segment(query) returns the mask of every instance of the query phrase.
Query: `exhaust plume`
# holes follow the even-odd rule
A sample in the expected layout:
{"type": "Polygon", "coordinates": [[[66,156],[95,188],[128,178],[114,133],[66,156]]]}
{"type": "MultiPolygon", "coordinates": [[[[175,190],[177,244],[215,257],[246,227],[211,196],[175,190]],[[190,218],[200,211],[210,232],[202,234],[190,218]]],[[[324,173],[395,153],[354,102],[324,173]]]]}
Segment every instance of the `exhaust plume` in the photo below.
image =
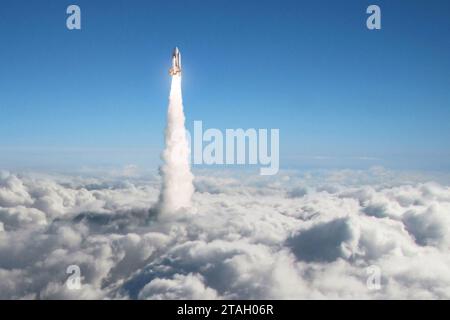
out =
{"type": "Polygon", "coordinates": [[[164,163],[160,169],[163,182],[159,202],[159,208],[161,213],[172,213],[183,208],[189,208],[191,204],[191,199],[194,192],[193,179],[193,174],[191,173],[189,160],[190,152],[188,142],[186,137],[185,118],[183,109],[181,83],[181,73],[172,75],[172,80],[169,101],[167,120],[167,126],[165,130],[165,150],[163,151],[162,158],[164,163]]]}

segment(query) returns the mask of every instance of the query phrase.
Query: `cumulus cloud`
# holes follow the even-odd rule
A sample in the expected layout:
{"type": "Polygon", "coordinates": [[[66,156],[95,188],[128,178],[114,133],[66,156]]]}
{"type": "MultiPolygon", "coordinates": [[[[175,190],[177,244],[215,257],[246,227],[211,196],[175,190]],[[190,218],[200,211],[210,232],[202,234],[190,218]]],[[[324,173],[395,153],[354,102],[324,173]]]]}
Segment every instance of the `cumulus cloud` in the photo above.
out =
{"type": "Polygon", "coordinates": [[[188,275],[176,274],[170,279],[161,279],[157,278],[146,284],[139,294],[139,299],[147,299],[158,300],[169,299],[173,300],[176,299],[193,299],[197,300],[202,299],[217,299],[218,296],[215,290],[205,286],[202,275],[189,273],[188,275]]]}
{"type": "Polygon", "coordinates": [[[379,168],[366,171],[299,172],[285,171],[274,177],[253,176],[220,171],[214,173],[199,171],[196,175],[192,209],[161,220],[149,210],[158,202],[160,180],[157,175],[142,178],[133,167],[133,173],[106,175],[76,175],[70,176],[0,173],[0,299],[317,299],[330,298],[335,299],[450,298],[450,189],[446,183],[429,182],[422,176],[400,174],[379,168]],[[79,266],[81,285],[77,289],[69,288],[67,266],[79,266]],[[367,286],[369,268],[374,266],[380,271],[380,289],[374,290],[367,286]]]}

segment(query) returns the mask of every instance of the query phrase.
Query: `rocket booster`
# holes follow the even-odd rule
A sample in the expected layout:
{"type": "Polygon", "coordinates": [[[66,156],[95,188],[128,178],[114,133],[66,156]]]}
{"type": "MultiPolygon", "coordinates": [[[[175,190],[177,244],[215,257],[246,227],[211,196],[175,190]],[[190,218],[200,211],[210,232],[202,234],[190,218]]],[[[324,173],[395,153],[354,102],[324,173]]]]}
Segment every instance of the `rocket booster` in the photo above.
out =
{"type": "Polygon", "coordinates": [[[172,55],[172,66],[169,70],[169,74],[173,76],[178,75],[178,74],[181,75],[181,55],[179,50],[178,47],[175,47],[175,48],[172,55]]]}

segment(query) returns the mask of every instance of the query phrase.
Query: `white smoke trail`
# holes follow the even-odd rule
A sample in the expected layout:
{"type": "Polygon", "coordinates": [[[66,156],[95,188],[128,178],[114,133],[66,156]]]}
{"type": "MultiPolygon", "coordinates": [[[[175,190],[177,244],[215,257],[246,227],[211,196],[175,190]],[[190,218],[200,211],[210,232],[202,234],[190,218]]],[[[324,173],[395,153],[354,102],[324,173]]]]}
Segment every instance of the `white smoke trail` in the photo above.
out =
{"type": "Polygon", "coordinates": [[[169,214],[183,208],[189,208],[191,204],[191,199],[194,192],[193,179],[193,174],[191,173],[189,160],[190,152],[188,142],[186,137],[185,120],[183,109],[181,83],[181,75],[172,75],[172,81],[169,102],[167,122],[167,126],[165,132],[165,149],[162,155],[164,163],[160,170],[163,181],[159,204],[160,211],[164,214],[169,214]]]}

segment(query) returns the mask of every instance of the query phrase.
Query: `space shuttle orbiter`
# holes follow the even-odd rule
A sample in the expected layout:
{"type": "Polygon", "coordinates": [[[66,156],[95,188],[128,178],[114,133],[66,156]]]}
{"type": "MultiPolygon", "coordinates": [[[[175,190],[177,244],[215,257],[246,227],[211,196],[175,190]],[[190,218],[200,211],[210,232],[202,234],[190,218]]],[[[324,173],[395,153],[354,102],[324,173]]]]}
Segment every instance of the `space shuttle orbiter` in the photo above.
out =
{"type": "Polygon", "coordinates": [[[172,66],[169,71],[169,74],[173,76],[176,75],[181,75],[181,55],[179,50],[178,47],[175,47],[175,48],[172,55],[172,66]]]}

